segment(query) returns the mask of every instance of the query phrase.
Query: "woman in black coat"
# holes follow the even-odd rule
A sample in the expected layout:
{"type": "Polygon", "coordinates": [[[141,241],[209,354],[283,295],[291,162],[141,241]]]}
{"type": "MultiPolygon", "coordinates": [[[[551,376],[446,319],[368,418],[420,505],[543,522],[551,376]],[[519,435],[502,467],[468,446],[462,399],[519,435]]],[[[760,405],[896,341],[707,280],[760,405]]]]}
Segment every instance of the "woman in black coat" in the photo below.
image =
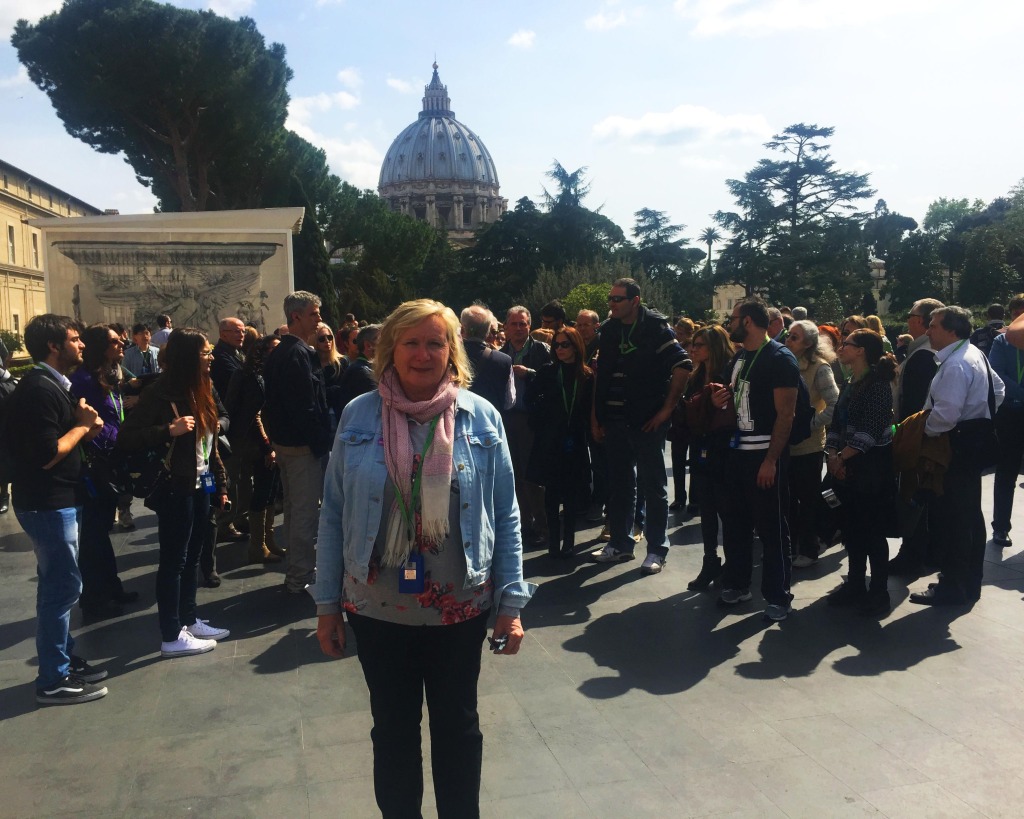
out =
{"type": "Polygon", "coordinates": [[[593,383],[593,373],[586,363],[585,344],[576,329],[566,327],[556,332],[550,345],[557,359],[541,367],[530,385],[535,436],[527,470],[527,480],[545,487],[545,508],[549,526],[549,557],[572,558],[575,553],[575,519],[585,498],[589,479],[589,458],[586,436],[590,421],[593,383]],[[559,533],[559,506],[564,509],[559,533]]]}

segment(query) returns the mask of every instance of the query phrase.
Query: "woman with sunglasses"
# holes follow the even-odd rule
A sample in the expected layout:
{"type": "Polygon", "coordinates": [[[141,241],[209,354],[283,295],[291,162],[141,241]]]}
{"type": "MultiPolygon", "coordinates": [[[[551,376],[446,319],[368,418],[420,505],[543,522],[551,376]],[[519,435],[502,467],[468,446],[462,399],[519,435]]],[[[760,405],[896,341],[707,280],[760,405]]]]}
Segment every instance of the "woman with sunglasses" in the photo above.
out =
{"type": "Polygon", "coordinates": [[[316,330],[315,346],[324,375],[327,403],[332,416],[331,423],[332,439],[341,415],[340,394],[341,396],[340,383],[348,364],[347,360],[338,352],[334,333],[326,323],[319,323],[316,330]]]}
{"type": "Polygon", "coordinates": [[[229,630],[212,627],[207,621],[199,619],[196,611],[197,569],[212,502],[222,509],[228,495],[226,474],[218,452],[218,414],[209,374],[214,352],[203,332],[189,328],[173,330],[164,349],[165,362],[158,380],[143,392],[139,404],[122,426],[117,444],[128,452],[152,449],[167,453],[168,474],[145,503],[157,513],[159,550],[156,592],[162,657],[174,657],[198,654],[214,650],[217,641],[228,637],[229,630]]]}
{"type": "Polygon", "coordinates": [[[888,544],[885,529],[894,512],[895,488],[891,451],[893,415],[892,386],[897,366],[894,355],[885,353],[881,337],[869,329],[856,329],[840,344],[839,357],[852,376],[841,394],[825,446],[828,468],[844,520],[842,526],[849,562],[847,581],[828,595],[829,606],[854,606],[862,613],[875,616],[887,613],[891,606],[888,590],[888,544]],[[871,568],[870,588],[865,587],[867,566],[871,568]]]}
{"type": "MultiPolygon", "coordinates": [[[[723,430],[700,435],[691,431],[690,456],[691,484],[691,498],[698,506],[704,552],[701,570],[696,578],[688,583],[687,589],[705,592],[722,572],[722,561],[718,554],[719,516],[723,512],[726,496],[731,490],[728,479],[726,461],[732,430],[723,430]]],[[[722,381],[728,364],[735,354],[735,349],[725,329],[719,325],[710,325],[696,331],[690,343],[689,351],[694,368],[684,394],[684,400],[700,395],[707,384],[722,381]]]]}
{"type": "Polygon", "coordinates": [[[535,435],[527,469],[527,480],[545,488],[545,511],[548,522],[548,553],[550,557],[569,559],[575,557],[575,530],[577,513],[581,511],[589,478],[590,463],[587,443],[593,386],[591,368],[585,364],[586,352],[582,336],[573,328],[565,327],[554,333],[551,345],[556,360],[540,367],[536,377],[530,384],[533,405],[532,420],[535,435]],[[559,532],[559,506],[564,508],[559,532]]]}

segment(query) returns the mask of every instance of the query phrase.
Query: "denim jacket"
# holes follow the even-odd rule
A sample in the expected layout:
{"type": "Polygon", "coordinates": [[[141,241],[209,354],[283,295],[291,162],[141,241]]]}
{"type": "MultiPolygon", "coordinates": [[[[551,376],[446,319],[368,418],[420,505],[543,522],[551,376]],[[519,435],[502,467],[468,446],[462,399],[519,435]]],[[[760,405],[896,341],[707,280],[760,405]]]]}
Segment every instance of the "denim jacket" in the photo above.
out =
{"type": "MultiPolygon", "coordinates": [[[[453,462],[460,489],[460,522],[467,567],[464,588],[477,587],[493,575],[495,607],[523,608],[537,587],[523,579],[520,515],[516,500],[511,459],[500,414],[487,400],[460,388],[456,401],[453,462]]],[[[343,413],[327,471],[318,531],[316,581],[309,591],[318,606],[339,604],[346,571],[365,583],[372,551],[383,518],[382,499],[387,478],[382,431],[382,400],[376,391],[354,398],[343,413]]]]}

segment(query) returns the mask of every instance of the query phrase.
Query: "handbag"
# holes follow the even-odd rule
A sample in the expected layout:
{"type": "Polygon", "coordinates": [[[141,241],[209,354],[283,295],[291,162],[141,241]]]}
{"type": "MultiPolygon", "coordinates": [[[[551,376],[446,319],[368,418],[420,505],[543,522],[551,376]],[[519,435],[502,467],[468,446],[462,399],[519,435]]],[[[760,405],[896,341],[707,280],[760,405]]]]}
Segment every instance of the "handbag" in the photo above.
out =
{"type": "Polygon", "coordinates": [[[113,499],[132,492],[132,480],[124,460],[113,455],[106,455],[87,451],[83,464],[82,477],[89,497],[100,499],[113,499]]]}
{"type": "Polygon", "coordinates": [[[697,436],[705,436],[715,432],[735,430],[737,425],[737,416],[732,391],[728,391],[728,400],[726,406],[720,409],[714,406],[711,399],[712,392],[723,387],[725,385],[710,382],[694,395],[684,401],[687,424],[691,432],[697,436]]]}
{"type": "MultiPolygon", "coordinates": [[[[170,477],[170,464],[177,437],[173,437],[169,444],[132,453],[126,453],[124,460],[124,467],[131,482],[131,492],[134,498],[148,499],[161,488],[170,477]]],[[[171,405],[176,420],[180,416],[173,401],[171,405]]]]}

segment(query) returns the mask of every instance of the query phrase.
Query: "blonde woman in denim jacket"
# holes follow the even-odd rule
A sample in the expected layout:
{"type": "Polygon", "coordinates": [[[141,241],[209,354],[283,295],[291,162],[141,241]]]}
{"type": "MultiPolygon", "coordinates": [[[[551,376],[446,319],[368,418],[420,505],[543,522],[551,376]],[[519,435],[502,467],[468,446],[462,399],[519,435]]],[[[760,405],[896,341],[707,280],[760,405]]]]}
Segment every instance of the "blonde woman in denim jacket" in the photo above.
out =
{"type": "Polygon", "coordinates": [[[498,608],[492,639],[497,654],[516,654],[524,635],[518,615],[536,588],[523,580],[520,523],[510,456],[500,415],[489,402],[465,390],[471,376],[455,314],[439,302],[423,299],[400,305],[383,324],[373,363],[380,390],[354,399],[344,410],[327,472],[317,546],[316,583],[309,589],[317,605],[319,645],[328,656],[342,657],[347,642],[341,611],[346,611],[359,645],[359,658],[370,693],[373,719],[374,783],[377,803],[384,816],[419,816],[423,790],[420,723],[424,690],[427,698],[433,756],[432,775],[439,816],[478,816],[482,749],[476,698],[482,647],[491,608],[498,608]]]}

